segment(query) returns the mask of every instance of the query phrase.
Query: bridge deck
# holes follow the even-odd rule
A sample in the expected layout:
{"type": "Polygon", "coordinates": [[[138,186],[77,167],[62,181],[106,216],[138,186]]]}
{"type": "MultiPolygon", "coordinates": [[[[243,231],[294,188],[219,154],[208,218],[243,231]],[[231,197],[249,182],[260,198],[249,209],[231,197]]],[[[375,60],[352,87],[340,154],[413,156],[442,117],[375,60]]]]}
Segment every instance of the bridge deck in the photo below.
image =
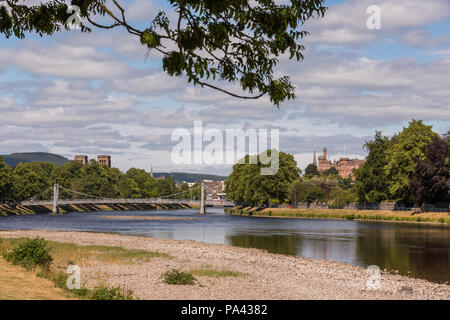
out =
{"type": "MultiPolygon", "coordinates": [[[[197,205],[201,205],[200,201],[188,200],[157,199],[106,199],[86,200],[82,199],[78,200],[58,200],[59,205],[65,205],[88,204],[176,204],[197,205]]],[[[205,205],[210,206],[221,206],[230,207],[235,205],[235,203],[231,201],[225,200],[205,200],[205,205]]],[[[51,205],[54,203],[51,201],[25,201],[20,204],[23,205],[51,205]]]]}

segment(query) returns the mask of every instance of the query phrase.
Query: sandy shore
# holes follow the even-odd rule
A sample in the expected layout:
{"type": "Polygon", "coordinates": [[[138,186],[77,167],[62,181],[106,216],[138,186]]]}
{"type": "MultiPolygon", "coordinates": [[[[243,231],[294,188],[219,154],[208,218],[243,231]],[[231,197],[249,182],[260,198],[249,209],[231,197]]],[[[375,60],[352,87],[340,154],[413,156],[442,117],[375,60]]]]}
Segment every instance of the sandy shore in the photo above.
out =
{"type": "Polygon", "coordinates": [[[261,250],[202,243],[194,241],[157,239],[142,237],[80,232],[32,231],[1,231],[0,237],[42,237],[48,240],[86,244],[108,245],[162,252],[168,254],[174,258],[154,258],[148,262],[131,265],[96,265],[82,268],[82,281],[91,287],[102,281],[131,289],[139,299],[292,299],[444,299],[450,299],[450,286],[402,276],[383,273],[381,279],[381,289],[377,291],[366,290],[366,283],[368,276],[366,269],[341,263],[308,259],[268,253],[261,250]],[[174,286],[163,283],[160,278],[161,274],[172,268],[184,270],[211,268],[218,270],[227,270],[245,273],[245,276],[217,278],[197,277],[200,283],[193,286],[174,286]]]}

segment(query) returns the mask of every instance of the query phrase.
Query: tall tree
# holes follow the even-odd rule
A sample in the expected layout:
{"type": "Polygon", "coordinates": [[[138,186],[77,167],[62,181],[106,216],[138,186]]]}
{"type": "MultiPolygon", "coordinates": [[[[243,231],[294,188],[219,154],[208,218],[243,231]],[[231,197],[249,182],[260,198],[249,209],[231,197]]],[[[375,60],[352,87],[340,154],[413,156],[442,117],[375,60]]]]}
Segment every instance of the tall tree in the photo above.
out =
{"type": "Polygon", "coordinates": [[[6,165],[1,156],[0,157],[0,202],[3,201],[7,201],[11,200],[11,193],[13,184],[12,175],[12,171],[10,167],[6,165]]]}
{"type": "Polygon", "coordinates": [[[382,132],[376,132],[373,140],[367,141],[365,142],[364,149],[369,152],[365,163],[355,172],[355,184],[358,196],[360,202],[365,202],[376,203],[388,198],[389,193],[387,179],[385,169],[384,169],[388,162],[386,151],[390,147],[391,143],[388,137],[382,136],[382,132]]]}
{"type": "Polygon", "coordinates": [[[428,150],[426,154],[426,158],[422,160],[417,159],[417,164],[410,186],[416,204],[433,203],[441,201],[445,201],[449,199],[449,193],[450,173],[449,175],[450,166],[446,164],[446,159],[449,153],[449,148],[445,140],[439,137],[435,137],[429,145],[428,150]]]}
{"type": "Polygon", "coordinates": [[[403,129],[401,133],[397,137],[395,142],[386,152],[388,162],[385,167],[385,170],[391,199],[399,199],[405,202],[410,203],[412,199],[409,187],[411,178],[416,168],[417,159],[424,160],[429,143],[438,135],[432,131],[432,126],[427,126],[420,120],[412,120],[407,127],[403,129]]]}
{"type": "MultiPolygon", "coordinates": [[[[450,131],[448,131],[444,136],[445,140],[447,144],[448,148],[450,148],[450,131]]],[[[449,165],[450,167],[450,153],[449,153],[446,159],[446,165],[449,165]]]]}
{"type": "Polygon", "coordinates": [[[317,166],[314,164],[309,164],[305,169],[305,175],[314,175],[318,176],[321,174],[319,174],[317,166]]]}
{"type": "Polygon", "coordinates": [[[52,171],[55,166],[51,163],[45,162],[42,163],[38,162],[32,163],[20,163],[13,171],[13,186],[12,190],[14,195],[15,200],[23,200],[31,198],[40,194],[51,186],[50,176],[52,171]]]}
{"type": "MultiPolygon", "coordinates": [[[[149,25],[143,26],[133,25],[127,18],[127,11],[121,0],[71,0],[80,10],[82,32],[89,32],[94,28],[107,29],[122,28],[131,34],[139,38],[142,45],[161,54],[163,69],[171,76],[184,76],[195,85],[210,87],[235,97],[246,99],[256,99],[267,94],[272,102],[276,105],[286,100],[295,98],[295,89],[288,76],[274,77],[274,72],[281,56],[286,56],[291,59],[302,60],[305,47],[299,41],[309,33],[301,28],[311,18],[324,16],[326,9],[323,0],[293,0],[280,2],[275,0],[167,0],[174,12],[168,14],[164,11],[148,12],[149,25]],[[220,80],[240,87],[242,94],[222,86],[211,80],[220,80]],[[177,19],[168,19],[174,13],[177,19]]],[[[7,37],[14,36],[23,38],[27,32],[35,32],[41,35],[49,35],[68,28],[70,23],[74,21],[74,10],[67,14],[67,4],[61,0],[51,0],[36,4],[28,4],[21,0],[0,0],[0,32],[7,37]]]]}
{"type": "Polygon", "coordinates": [[[332,167],[328,169],[323,171],[323,174],[326,176],[336,175],[339,174],[338,170],[334,167],[332,167]]]}
{"type": "Polygon", "coordinates": [[[159,196],[160,194],[158,190],[157,182],[152,178],[149,173],[142,169],[131,168],[127,171],[126,176],[130,179],[134,181],[137,185],[139,189],[139,194],[143,197],[150,198],[159,196]]]}
{"type": "Polygon", "coordinates": [[[78,179],[82,177],[84,167],[80,162],[76,161],[71,161],[61,166],[58,166],[54,168],[50,175],[50,180],[52,184],[58,183],[60,185],[66,188],[71,188],[71,184],[74,179],[78,179]]]}
{"type": "Polygon", "coordinates": [[[171,175],[168,175],[168,177],[164,179],[160,179],[156,180],[156,184],[158,191],[159,195],[166,195],[175,194],[177,191],[175,181],[171,175]]]}
{"type": "MultiPolygon", "coordinates": [[[[244,159],[233,166],[233,171],[225,182],[226,188],[227,198],[242,203],[253,205],[257,205],[268,204],[271,199],[276,199],[280,202],[284,202],[289,196],[291,184],[299,177],[299,170],[293,155],[287,154],[283,152],[279,152],[279,170],[273,175],[261,175],[261,168],[266,167],[260,160],[261,154],[257,156],[256,164],[251,160],[251,156],[247,155],[244,159]]],[[[275,152],[270,150],[267,152],[275,152]]]]}

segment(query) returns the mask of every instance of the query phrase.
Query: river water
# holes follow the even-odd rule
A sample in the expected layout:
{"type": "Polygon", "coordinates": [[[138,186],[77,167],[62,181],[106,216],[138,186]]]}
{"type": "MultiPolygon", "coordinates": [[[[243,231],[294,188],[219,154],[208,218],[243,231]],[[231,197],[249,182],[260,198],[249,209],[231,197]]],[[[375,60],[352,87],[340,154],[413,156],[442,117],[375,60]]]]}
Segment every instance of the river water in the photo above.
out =
{"type": "Polygon", "coordinates": [[[450,228],[442,226],[399,223],[388,223],[346,220],[327,220],[228,216],[220,209],[208,208],[208,215],[204,216],[198,215],[198,210],[191,209],[141,212],[115,212],[69,213],[62,215],[41,215],[0,217],[0,230],[54,230],[108,232],[129,235],[136,235],[172,239],[187,239],[229,245],[264,249],[271,252],[316,259],[323,259],[342,262],[365,267],[371,265],[377,265],[383,269],[397,270],[402,274],[441,283],[450,281],[450,228]],[[176,217],[182,220],[121,220],[104,218],[111,215],[122,216],[141,216],[176,217]]]}

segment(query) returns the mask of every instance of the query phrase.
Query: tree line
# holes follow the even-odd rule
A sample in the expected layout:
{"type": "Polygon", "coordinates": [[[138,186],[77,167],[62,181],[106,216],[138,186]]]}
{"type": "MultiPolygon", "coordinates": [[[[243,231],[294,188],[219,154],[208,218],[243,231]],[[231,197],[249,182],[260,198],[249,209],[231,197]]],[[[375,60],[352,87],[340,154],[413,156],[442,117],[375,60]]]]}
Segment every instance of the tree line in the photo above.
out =
{"type": "Polygon", "coordinates": [[[374,139],[366,142],[364,147],[368,152],[366,163],[356,171],[356,187],[359,201],[378,202],[387,200],[400,202],[411,205],[421,205],[434,203],[445,202],[449,200],[449,173],[450,169],[449,156],[450,137],[448,133],[442,137],[437,133],[432,131],[432,126],[428,126],[419,120],[412,120],[401,132],[391,137],[383,136],[381,132],[376,132],[374,139]]]}
{"type": "Polygon", "coordinates": [[[227,198],[234,200],[242,204],[256,206],[285,203],[290,204],[294,202],[317,202],[326,204],[330,207],[341,207],[346,203],[354,202],[365,203],[378,203],[384,201],[391,201],[400,202],[405,205],[419,205],[442,203],[449,202],[450,168],[449,154],[450,138],[448,133],[442,137],[432,130],[432,126],[428,126],[419,120],[412,120],[402,131],[390,137],[383,136],[381,132],[376,132],[373,140],[366,141],[364,148],[368,153],[365,164],[358,169],[353,171],[349,178],[343,178],[339,176],[338,172],[334,167],[319,173],[316,165],[310,164],[305,168],[303,176],[293,156],[280,151],[280,167],[278,173],[273,176],[264,176],[260,174],[261,163],[251,164],[247,161],[250,156],[246,156],[244,164],[236,164],[226,183],[227,198]]]}
{"type": "Polygon", "coordinates": [[[8,167],[0,156],[0,202],[16,202],[26,200],[36,196],[57,183],[64,188],[90,195],[106,198],[150,198],[186,192],[176,197],[183,199],[191,199],[198,200],[200,196],[200,184],[196,183],[191,187],[186,183],[177,186],[172,176],[162,179],[154,179],[143,169],[130,168],[125,174],[116,168],[111,168],[100,165],[94,161],[84,165],[78,162],[74,161],[58,166],[48,162],[21,163],[14,167],[8,167]]]}

